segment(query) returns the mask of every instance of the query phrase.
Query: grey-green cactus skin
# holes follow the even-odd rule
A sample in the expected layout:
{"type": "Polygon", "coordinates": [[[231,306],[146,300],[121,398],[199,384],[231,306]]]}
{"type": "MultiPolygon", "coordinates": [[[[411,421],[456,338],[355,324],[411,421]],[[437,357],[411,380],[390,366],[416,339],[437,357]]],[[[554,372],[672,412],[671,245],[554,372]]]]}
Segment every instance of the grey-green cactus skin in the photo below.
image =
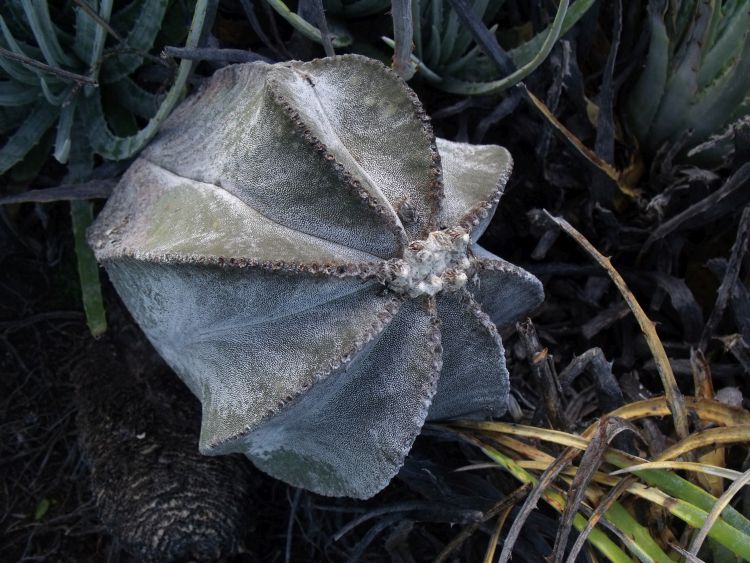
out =
{"type": "Polygon", "coordinates": [[[497,146],[475,146],[436,139],[416,95],[392,72],[378,62],[352,54],[308,62],[236,65],[222,69],[172,114],[154,140],[128,170],[89,233],[89,241],[129,310],[160,353],[204,405],[200,450],[208,455],[242,451],[261,469],[278,478],[325,495],[368,498],[384,488],[397,472],[426,419],[502,415],[510,388],[498,326],[507,325],[540,304],[544,293],[537,278],[482,249],[476,242],[493,214],[513,165],[507,150],[497,146]]]}

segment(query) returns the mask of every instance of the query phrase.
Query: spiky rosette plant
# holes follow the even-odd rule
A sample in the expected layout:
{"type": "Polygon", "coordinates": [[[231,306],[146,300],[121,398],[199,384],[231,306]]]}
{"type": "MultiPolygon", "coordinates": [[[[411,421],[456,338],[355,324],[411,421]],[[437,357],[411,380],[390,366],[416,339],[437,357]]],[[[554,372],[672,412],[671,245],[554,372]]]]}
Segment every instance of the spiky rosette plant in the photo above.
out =
{"type": "MultiPolygon", "coordinates": [[[[652,0],[648,4],[648,26],[651,36],[644,66],[628,97],[626,107],[632,131],[645,151],[653,153],[665,143],[674,143],[690,129],[692,134],[685,144],[686,150],[724,132],[732,123],[750,114],[750,0],[683,0],[675,2],[652,0]]],[[[731,151],[732,143],[725,140],[707,145],[700,155],[706,160],[719,160],[731,151]]]]}
{"type": "Polygon", "coordinates": [[[538,305],[543,297],[541,285],[532,275],[482,249],[476,242],[492,216],[512,167],[509,153],[499,146],[473,146],[435,138],[417,97],[396,74],[370,58],[349,55],[314,61],[230,66],[217,72],[201,90],[176,109],[154,140],[128,170],[89,233],[89,241],[130,311],[163,357],[204,404],[200,448],[206,455],[242,451],[270,475],[323,494],[367,498],[383,488],[398,470],[426,419],[500,415],[505,411],[509,385],[502,343],[495,325],[506,325],[538,305]]]}

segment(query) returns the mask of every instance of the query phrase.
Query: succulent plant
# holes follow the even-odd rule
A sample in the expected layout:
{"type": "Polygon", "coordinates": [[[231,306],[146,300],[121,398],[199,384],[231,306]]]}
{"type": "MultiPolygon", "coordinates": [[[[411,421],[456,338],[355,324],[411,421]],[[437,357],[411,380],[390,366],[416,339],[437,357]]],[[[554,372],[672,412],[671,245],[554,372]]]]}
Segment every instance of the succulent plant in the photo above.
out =
{"type": "MultiPolygon", "coordinates": [[[[180,40],[185,33],[184,20],[193,9],[192,28],[187,37],[187,46],[194,47],[198,44],[211,0],[135,0],[117,3],[113,0],[77,0],[62,3],[43,0],[9,0],[0,5],[0,136],[7,137],[0,148],[0,175],[25,160],[37,145],[44,149],[31,158],[35,174],[47,158],[49,149],[44,140],[55,128],[53,157],[68,166],[67,183],[85,182],[92,171],[95,153],[112,160],[129,158],[145,145],[181,97],[194,63],[187,60],[181,62],[167,94],[150,93],[134,80],[134,74],[146,59],[155,59],[149,52],[160,34],[162,39],[180,40]]],[[[84,233],[92,218],[91,203],[86,201],[71,201],[71,215],[83,304],[90,330],[95,337],[107,329],[95,260],[85,243],[84,233]]]]}
{"type": "MultiPolygon", "coordinates": [[[[689,129],[693,132],[685,148],[689,149],[722,132],[734,122],[750,114],[750,0],[682,0],[671,2],[664,0],[649,0],[647,17],[650,39],[645,64],[626,101],[626,107],[631,129],[645,151],[652,153],[666,142],[674,142],[689,129]]],[[[701,155],[706,160],[722,159],[732,149],[730,142],[711,143],[701,155]]]]}
{"type": "Polygon", "coordinates": [[[543,291],[537,278],[481,248],[476,241],[491,219],[511,169],[510,153],[498,146],[474,146],[436,138],[416,96],[397,75],[378,62],[353,54],[313,61],[229,66],[215,73],[209,82],[174,111],[153,141],[127,171],[89,232],[89,241],[128,308],[157,349],[204,405],[199,449],[208,455],[242,451],[261,469],[288,482],[327,495],[367,498],[385,487],[398,470],[426,419],[502,415],[510,387],[497,325],[507,325],[542,302],[543,291]]]}
{"type": "MultiPolygon", "coordinates": [[[[328,14],[335,17],[356,18],[386,11],[390,5],[393,18],[393,38],[383,37],[384,42],[394,49],[393,66],[407,81],[417,73],[436,87],[451,93],[465,95],[482,95],[497,94],[515,85],[544,62],[560,36],[570,30],[591,7],[596,0],[578,0],[571,5],[569,0],[561,0],[554,19],[547,28],[508,51],[510,73],[504,76],[476,42],[473,33],[462,22],[454,2],[447,0],[325,0],[324,5],[328,14]]],[[[488,25],[493,33],[498,29],[497,16],[505,1],[474,0],[470,5],[468,0],[460,0],[461,9],[474,13],[488,25]]],[[[283,0],[265,0],[284,18],[301,33],[313,41],[322,42],[320,31],[300,16],[291,12],[283,0]]],[[[340,31],[344,28],[334,19],[338,33],[333,35],[333,46],[349,46],[351,38],[345,44],[343,38],[348,35],[340,31]]]]}

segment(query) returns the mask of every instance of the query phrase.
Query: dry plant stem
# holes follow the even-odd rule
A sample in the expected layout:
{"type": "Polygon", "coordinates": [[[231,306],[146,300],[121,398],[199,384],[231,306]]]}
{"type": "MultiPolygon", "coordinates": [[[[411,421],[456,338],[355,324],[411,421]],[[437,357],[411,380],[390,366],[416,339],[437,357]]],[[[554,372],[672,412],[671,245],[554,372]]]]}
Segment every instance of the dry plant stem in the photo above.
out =
{"type": "Polygon", "coordinates": [[[433,563],[442,563],[446,561],[454,551],[458,549],[481,525],[484,522],[502,513],[504,514],[500,520],[502,522],[513,507],[526,495],[530,488],[530,484],[524,484],[507,496],[486,512],[481,519],[466,526],[450,541],[436,557],[433,563]]]}
{"type": "MultiPolygon", "coordinates": [[[[605,415],[600,421],[598,432],[593,436],[580,461],[578,470],[569,488],[566,505],[557,533],[553,550],[554,556],[554,563],[561,563],[567,543],[573,515],[582,502],[585,494],[595,473],[601,464],[608,446],[619,433],[627,430],[636,431],[631,425],[622,419],[610,418],[605,415]]],[[[580,544],[579,551],[596,522],[592,516],[586,526],[586,527],[575,543],[580,544]]],[[[601,508],[602,516],[618,497],[614,497],[605,508],[601,508]]],[[[575,562],[575,557],[571,554],[568,561],[575,562]]],[[[628,482],[627,478],[622,482],[628,482]]]]}
{"type": "Polygon", "coordinates": [[[709,318],[705,325],[700,342],[700,350],[705,351],[709,342],[724,314],[732,289],[737,281],[743,260],[747,252],[748,242],[750,238],[750,204],[743,211],[740,221],[735,241],[732,247],[730,258],[727,264],[727,268],[717,293],[716,302],[709,318]]]}
{"type": "Polygon", "coordinates": [[[528,320],[517,324],[517,330],[525,348],[535,385],[543,397],[544,409],[553,427],[565,430],[569,426],[563,411],[562,397],[559,380],[556,373],[553,360],[547,349],[542,347],[532,322],[528,320]]]}
{"type": "MultiPolygon", "coordinates": [[[[714,399],[714,391],[710,366],[702,352],[698,350],[691,349],[690,362],[692,371],[696,398],[714,399]]],[[[696,474],[695,477],[700,484],[715,496],[720,496],[723,492],[723,483],[721,478],[705,474],[696,474]]],[[[711,465],[723,467],[725,464],[725,452],[723,448],[719,448],[700,457],[698,461],[711,465]]],[[[708,428],[707,424],[701,421],[697,425],[697,429],[702,430],[708,428]]]]}
{"type": "Polygon", "coordinates": [[[703,525],[692,541],[689,550],[690,553],[697,556],[699,550],[712,527],[719,518],[721,513],[735,495],[746,485],[750,482],[750,470],[748,470],[738,479],[733,482],[727,490],[723,493],[709,513],[703,525]]]}
{"type": "Polygon", "coordinates": [[[633,198],[638,195],[637,191],[625,183],[619,170],[601,158],[593,151],[587,147],[567,128],[556,118],[554,114],[543,102],[527,89],[524,85],[520,85],[526,94],[528,100],[532,103],[532,107],[538,111],[550,124],[559,133],[587,160],[616,183],[621,192],[633,198]]]}
{"type": "Polygon", "coordinates": [[[534,487],[522,506],[507,535],[500,555],[498,559],[498,563],[507,563],[510,559],[513,549],[523,527],[530,514],[536,507],[540,498],[549,493],[549,488],[562,471],[577,457],[580,452],[573,448],[567,448],[549,465],[538,479],[535,479],[534,487]]]}
{"type": "Polygon", "coordinates": [[[43,71],[60,77],[64,79],[83,84],[88,84],[98,88],[98,83],[95,79],[82,75],[70,72],[63,69],[57,68],[51,66],[31,58],[13,52],[0,47],[0,57],[8,58],[39,69],[43,71]]]}
{"type": "Polygon", "coordinates": [[[684,398],[678,387],[665,350],[657,333],[654,324],[647,316],[635,298],[622,277],[612,265],[610,259],[600,253],[596,249],[586,238],[564,219],[553,216],[545,210],[547,217],[554,222],[577,242],[605,269],[618,288],[631,309],[639,324],[654,357],[673,419],[676,432],[679,438],[683,439],[689,435],[689,428],[684,398]]]}

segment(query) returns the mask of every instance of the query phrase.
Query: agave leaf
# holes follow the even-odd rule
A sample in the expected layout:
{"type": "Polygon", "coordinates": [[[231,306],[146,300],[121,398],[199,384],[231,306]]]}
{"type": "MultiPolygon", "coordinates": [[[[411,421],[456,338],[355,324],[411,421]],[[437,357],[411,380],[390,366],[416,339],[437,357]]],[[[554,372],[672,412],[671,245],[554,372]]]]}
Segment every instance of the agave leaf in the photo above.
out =
{"type": "MultiPolygon", "coordinates": [[[[88,125],[89,141],[93,149],[106,158],[116,160],[128,158],[140,150],[156,132],[158,128],[171,111],[182,95],[185,85],[193,67],[193,61],[182,59],[175,80],[156,113],[145,127],[136,134],[128,137],[118,137],[109,130],[102,110],[101,101],[98,96],[89,96],[83,100],[81,111],[85,121],[88,125]]],[[[186,43],[187,49],[196,47],[203,31],[209,0],[198,0],[194,12],[189,34],[186,43]]]]}
{"type": "Polygon", "coordinates": [[[40,99],[34,107],[31,113],[18,129],[7,140],[0,150],[0,174],[4,173],[17,163],[21,161],[28,151],[37,144],[44,134],[53,124],[59,114],[60,109],[40,99]]]}
{"type": "Polygon", "coordinates": [[[28,116],[31,109],[31,105],[17,106],[7,106],[0,103],[0,135],[17,128],[28,116]]]}
{"type": "MultiPolygon", "coordinates": [[[[549,30],[544,30],[536,35],[528,41],[509,51],[509,54],[513,60],[517,67],[521,67],[529,63],[542,48],[549,34],[549,30]]],[[[596,0],[576,0],[569,8],[565,14],[562,25],[560,29],[559,36],[565,35],[588,11],[592,7],[596,0]]]]}
{"type": "Polygon", "coordinates": [[[11,81],[0,81],[0,106],[5,107],[13,107],[26,105],[35,101],[38,96],[38,90],[30,88],[22,83],[11,81]]]}
{"type": "MultiPolygon", "coordinates": [[[[75,27],[76,31],[73,46],[73,50],[79,59],[83,61],[89,61],[90,54],[94,49],[98,25],[80,6],[75,7],[76,19],[75,27]]],[[[99,10],[99,0],[87,0],[94,10],[99,10]]]]}
{"type": "Polygon", "coordinates": [[[504,263],[470,241],[482,231],[502,192],[511,159],[500,147],[473,147],[436,140],[416,98],[397,75],[372,59],[351,55],[308,62],[235,65],[218,70],[197,94],[179,106],[124,176],[89,232],[89,241],[127,305],[160,353],[204,404],[200,448],[207,455],[241,451],[267,473],[323,494],[368,497],[382,489],[399,469],[433,404],[436,417],[502,412],[508,387],[500,338],[480,302],[469,295],[482,284],[500,314],[536,307],[538,282],[529,275],[483,276],[484,262],[504,263]],[[498,304],[507,288],[533,300],[513,305],[498,304]],[[445,361],[444,397],[433,401],[445,361]],[[438,146],[449,147],[442,170],[438,146]],[[466,340],[477,345],[467,354],[466,340]],[[443,191],[442,176],[450,183],[443,191]]]}
{"type": "MultiPolygon", "coordinates": [[[[36,74],[17,61],[0,56],[0,66],[10,77],[19,82],[35,86],[40,82],[36,74]]],[[[17,54],[26,55],[21,49],[7,25],[3,17],[0,14],[0,31],[2,31],[2,35],[4,46],[11,51],[17,54]]]]}
{"type": "Polygon", "coordinates": [[[745,33],[743,48],[734,65],[722,76],[701,92],[683,118],[694,125],[694,139],[698,141],[704,140],[712,133],[729,123],[736,108],[740,106],[750,91],[750,28],[745,33]]]}
{"type": "Polygon", "coordinates": [[[57,133],[55,141],[55,149],[53,154],[54,158],[63,164],[67,162],[71,146],[71,134],[77,101],[77,97],[73,97],[68,104],[63,106],[61,110],[57,128],[57,133]]]}
{"type": "Polygon", "coordinates": [[[164,95],[153,94],[140,87],[137,83],[128,77],[111,85],[117,93],[118,100],[122,105],[126,109],[135,115],[149,120],[158,110],[159,106],[164,99],[164,95]]]}
{"type": "Polygon", "coordinates": [[[31,0],[20,0],[26,16],[26,17],[35,39],[41,50],[47,63],[51,66],[56,67],[73,65],[73,60],[64,52],[57,39],[57,33],[51,21],[48,9],[47,1],[35,2],[33,4],[31,0]]]}
{"type": "Polygon", "coordinates": [[[538,51],[531,60],[506,77],[495,81],[487,82],[468,82],[444,76],[440,88],[450,93],[468,95],[486,95],[497,94],[517,84],[532,72],[546,59],[560,35],[569,4],[569,0],[561,0],[555,18],[549,27],[544,40],[538,51]]]}
{"type": "MultiPolygon", "coordinates": [[[[305,37],[317,43],[322,44],[322,36],[320,30],[295,13],[291,11],[285,3],[281,0],[265,0],[276,12],[305,37]]],[[[335,48],[342,48],[351,45],[352,39],[350,35],[343,29],[339,29],[337,34],[332,37],[332,46],[335,48]]]]}
{"type": "Polygon", "coordinates": [[[719,69],[736,64],[736,60],[740,55],[750,28],[750,13],[746,10],[737,10],[733,16],[729,19],[723,33],[703,57],[698,75],[698,86],[702,90],[720,74],[719,69]]]}
{"type": "MultiPolygon", "coordinates": [[[[445,27],[441,34],[441,55],[439,60],[439,64],[444,64],[449,61],[450,61],[454,51],[459,30],[461,27],[459,19],[454,9],[449,10],[445,27]]],[[[481,18],[481,14],[477,15],[481,18]]]]}
{"type": "Polygon", "coordinates": [[[116,82],[126,77],[136,70],[143,63],[143,55],[137,53],[145,53],[151,49],[161,27],[169,4],[169,0],[144,0],[136,20],[133,24],[130,32],[124,39],[124,43],[116,46],[108,51],[108,55],[113,55],[106,58],[102,66],[101,77],[103,82],[107,83],[116,82]],[[132,52],[115,53],[128,50],[132,52]]]}
{"type": "Polygon", "coordinates": [[[645,66],[628,99],[628,111],[633,130],[637,138],[646,139],[660,105],[667,83],[670,53],[670,41],[664,21],[665,0],[650,0],[648,6],[648,12],[650,31],[650,41],[645,66]]]}
{"type": "MultiPolygon", "coordinates": [[[[94,37],[90,52],[88,54],[88,62],[90,67],[89,71],[92,78],[98,79],[100,71],[101,62],[107,35],[107,30],[102,26],[97,23],[94,33],[94,37]]],[[[98,15],[103,21],[108,22],[111,14],[114,0],[101,0],[98,15]]],[[[92,96],[93,92],[92,89],[87,87],[86,95],[90,97],[99,97],[97,96],[92,96]]]]}
{"type": "Polygon", "coordinates": [[[678,49],[671,64],[672,69],[668,78],[660,105],[648,135],[648,140],[651,147],[657,147],[678,130],[682,128],[683,118],[687,112],[692,100],[698,94],[698,80],[697,75],[702,55],[702,46],[710,20],[711,13],[709,3],[704,0],[699,0],[696,10],[696,14],[689,32],[689,37],[678,49]]]}
{"type": "Polygon", "coordinates": [[[440,39],[441,30],[443,26],[443,21],[444,3],[441,1],[427,1],[428,15],[428,25],[430,29],[430,39],[426,62],[427,66],[432,67],[436,67],[440,59],[442,51],[442,43],[440,39]]]}
{"type": "MultiPolygon", "coordinates": [[[[448,64],[456,60],[464,54],[474,38],[469,31],[461,27],[459,31],[458,36],[455,42],[455,46],[449,57],[448,56],[444,64],[448,64]]],[[[491,0],[475,0],[472,7],[475,14],[482,20],[488,12],[488,6],[491,0]]],[[[492,2],[493,11],[503,5],[504,0],[492,2]]]]}
{"type": "Polygon", "coordinates": [[[423,55],[422,28],[422,7],[421,0],[412,0],[412,20],[413,38],[415,55],[417,61],[422,59],[423,55]]]}

